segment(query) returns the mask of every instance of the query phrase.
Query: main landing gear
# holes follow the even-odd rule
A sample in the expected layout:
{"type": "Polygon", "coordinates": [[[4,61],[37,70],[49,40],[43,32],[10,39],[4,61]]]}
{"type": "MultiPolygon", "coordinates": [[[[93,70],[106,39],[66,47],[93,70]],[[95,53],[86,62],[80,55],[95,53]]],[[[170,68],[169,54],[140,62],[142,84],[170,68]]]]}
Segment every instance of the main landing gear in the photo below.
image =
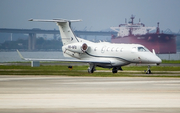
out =
{"type": "Polygon", "coordinates": [[[95,70],[95,65],[94,64],[90,64],[90,67],[88,69],[88,73],[93,73],[96,69],[95,70]]]}
{"type": "Polygon", "coordinates": [[[112,72],[113,73],[117,73],[119,69],[120,70],[122,71],[122,68],[120,67],[113,67],[112,72]]]}
{"type": "MultiPolygon", "coordinates": [[[[94,68],[96,67],[95,64],[91,63],[90,62],[90,67],[88,67],[88,73],[92,73],[97,70],[94,68]]],[[[112,72],[113,73],[117,73],[119,69],[120,70],[122,71],[122,68],[120,67],[113,67],[112,72]]]]}

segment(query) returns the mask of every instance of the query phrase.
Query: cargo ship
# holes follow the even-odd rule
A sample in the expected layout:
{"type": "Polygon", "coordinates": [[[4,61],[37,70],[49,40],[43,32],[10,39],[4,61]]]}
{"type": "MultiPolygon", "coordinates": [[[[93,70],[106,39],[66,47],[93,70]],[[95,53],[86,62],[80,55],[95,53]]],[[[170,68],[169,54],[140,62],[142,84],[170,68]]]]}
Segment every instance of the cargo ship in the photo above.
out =
{"type": "Polygon", "coordinates": [[[158,27],[146,27],[145,24],[141,23],[139,18],[139,23],[134,23],[133,21],[135,17],[135,16],[132,15],[128,24],[125,18],[125,24],[121,24],[117,27],[111,27],[111,29],[117,32],[117,36],[112,35],[111,42],[112,43],[128,43],[139,44],[143,45],[151,51],[152,51],[153,48],[157,54],[171,54],[176,53],[176,36],[172,34],[166,34],[162,32],[160,32],[159,23],[158,21],[157,26],[158,27]]]}

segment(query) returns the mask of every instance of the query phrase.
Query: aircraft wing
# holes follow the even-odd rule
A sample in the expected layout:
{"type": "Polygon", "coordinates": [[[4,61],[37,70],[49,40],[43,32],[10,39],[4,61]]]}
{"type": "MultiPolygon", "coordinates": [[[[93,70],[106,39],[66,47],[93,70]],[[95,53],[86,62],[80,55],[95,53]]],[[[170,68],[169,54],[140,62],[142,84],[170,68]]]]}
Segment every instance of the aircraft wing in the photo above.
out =
{"type": "Polygon", "coordinates": [[[43,59],[29,58],[24,58],[18,50],[17,51],[19,55],[22,60],[31,61],[58,61],[71,62],[75,62],[88,63],[99,63],[106,64],[110,64],[112,63],[108,60],[101,60],[103,61],[99,60],[85,60],[71,59],[43,59]]]}

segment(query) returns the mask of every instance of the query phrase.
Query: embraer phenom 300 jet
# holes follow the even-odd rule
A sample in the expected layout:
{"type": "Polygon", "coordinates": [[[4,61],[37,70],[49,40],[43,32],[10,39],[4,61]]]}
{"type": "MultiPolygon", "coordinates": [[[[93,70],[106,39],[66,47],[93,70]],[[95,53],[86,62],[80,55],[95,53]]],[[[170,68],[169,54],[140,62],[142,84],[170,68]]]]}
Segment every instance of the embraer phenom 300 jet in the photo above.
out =
{"type": "Polygon", "coordinates": [[[161,59],[157,56],[156,56],[155,52],[151,53],[147,48],[142,45],[138,44],[115,44],[107,42],[102,42],[96,43],[76,37],[71,28],[71,22],[77,22],[82,20],[75,20],[55,19],[51,20],[35,19],[30,19],[29,21],[50,22],[56,22],[59,28],[62,41],[63,44],[62,49],[63,53],[65,57],[72,57],[77,59],[39,59],[23,58],[19,51],[18,52],[21,57],[23,60],[36,61],[59,61],[78,62],[89,63],[90,67],[89,65],[88,72],[92,74],[95,70],[95,66],[106,68],[112,68],[112,73],[116,73],[119,71],[117,70],[122,70],[121,66],[123,66],[127,65],[131,63],[151,64],[155,64],[159,65],[161,63],[161,59]]]}

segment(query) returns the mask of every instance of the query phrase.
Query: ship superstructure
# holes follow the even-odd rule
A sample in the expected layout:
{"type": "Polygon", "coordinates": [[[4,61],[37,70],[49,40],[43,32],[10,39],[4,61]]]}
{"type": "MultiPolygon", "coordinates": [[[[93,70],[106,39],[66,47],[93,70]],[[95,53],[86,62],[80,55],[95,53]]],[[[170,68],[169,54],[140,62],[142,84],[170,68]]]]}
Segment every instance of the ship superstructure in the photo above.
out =
{"type": "Polygon", "coordinates": [[[111,27],[111,29],[117,32],[117,37],[113,36],[112,35],[111,42],[114,43],[132,43],[141,44],[145,46],[146,46],[151,52],[153,48],[156,52],[156,53],[161,54],[172,53],[176,53],[176,38],[174,35],[170,34],[164,34],[162,31],[160,34],[159,22],[157,23],[157,27],[146,27],[145,24],[141,23],[139,18],[139,23],[134,23],[134,21],[133,21],[135,17],[132,15],[129,22],[125,21],[125,24],[120,24],[119,27],[111,27]],[[154,31],[156,31],[155,33],[151,33],[154,31]]]}

